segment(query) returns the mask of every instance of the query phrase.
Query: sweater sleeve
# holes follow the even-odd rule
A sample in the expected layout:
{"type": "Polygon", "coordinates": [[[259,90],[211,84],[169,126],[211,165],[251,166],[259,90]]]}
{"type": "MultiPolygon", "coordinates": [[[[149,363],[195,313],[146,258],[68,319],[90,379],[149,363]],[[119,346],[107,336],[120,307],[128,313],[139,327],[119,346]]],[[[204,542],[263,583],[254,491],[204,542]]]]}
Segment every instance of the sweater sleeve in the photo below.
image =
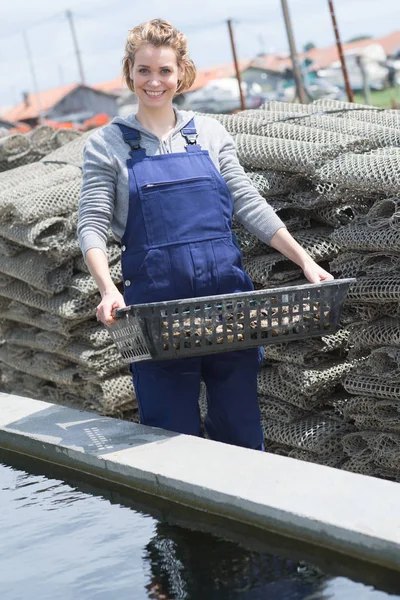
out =
{"type": "Polygon", "coordinates": [[[83,176],[78,213],[78,237],[81,250],[84,256],[90,248],[101,248],[105,254],[109,228],[113,216],[116,191],[117,173],[109,156],[107,149],[100,132],[90,137],[85,146],[83,154],[83,176]]]}
{"type": "Polygon", "coordinates": [[[232,195],[234,204],[234,214],[237,220],[243,224],[250,232],[257,236],[260,240],[269,245],[272,238],[278,229],[287,227],[275,213],[273,209],[259,193],[253,185],[240,164],[237,155],[234,140],[222,126],[223,131],[221,146],[219,152],[219,158],[220,172],[228,187],[232,195]]]}

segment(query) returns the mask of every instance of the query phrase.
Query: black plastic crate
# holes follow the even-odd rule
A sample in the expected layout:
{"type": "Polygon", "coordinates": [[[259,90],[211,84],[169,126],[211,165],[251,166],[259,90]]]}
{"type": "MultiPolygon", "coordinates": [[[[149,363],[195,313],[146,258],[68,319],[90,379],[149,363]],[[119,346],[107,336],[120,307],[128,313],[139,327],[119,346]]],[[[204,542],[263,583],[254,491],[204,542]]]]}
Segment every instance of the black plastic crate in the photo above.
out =
{"type": "Polygon", "coordinates": [[[237,350],[274,343],[279,343],[325,335],[336,330],[345,298],[349,287],[356,279],[341,279],[319,284],[310,284],[207,297],[134,305],[115,311],[116,322],[110,329],[110,333],[123,360],[129,363],[143,360],[181,358],[237,350]]]}

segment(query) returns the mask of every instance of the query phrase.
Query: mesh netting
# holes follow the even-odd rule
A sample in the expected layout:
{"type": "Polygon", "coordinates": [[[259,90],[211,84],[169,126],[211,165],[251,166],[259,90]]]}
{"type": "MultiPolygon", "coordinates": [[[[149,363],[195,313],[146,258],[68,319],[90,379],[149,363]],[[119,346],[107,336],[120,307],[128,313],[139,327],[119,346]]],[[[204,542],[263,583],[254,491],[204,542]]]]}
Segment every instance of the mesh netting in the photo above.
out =
{"type": "Polygon", "coordinates": [[[386,400],[377,398],[357,396],[348,401],[344,409],[346,417],[354,420],[355,425],[360,429],[381,431],[386,432],[400,432],[400,403],[399,399],[395,400],[386,400]]]}
{"type": "Polygon", "coordinates": [[[389,432],[358,431],[346,434],[343,438],[343,447],[345,452],[350,456],[360,456],[367,449],[373,451],[374,458],[382,464],[388,460],[389,466],[400,468],[400,434],[389,432]]]}
{"type": "Polygon", "coordinates": [[[6,161],[9,157],[21,154],[29,149],[30,145],[29,141],[25,135],[17,133],[11,135],[0,137],[0,162],[6,161]]]}
{"type": "Polygon", "coordinates": [[[94,382],[90,382],[82,386],[81,392],[86,401],[88,406],[102,414],[115,416],[122,415],[125,411],[137,408],[137,404],[133,386],[131,375],[119,375],[94,382]]]}
{"type": "Polygon", "coordinates": [[[342,277],[354,277],[366,275],[372,275],[381,276],[385,274],[400,274],[400,256],[392,254],[377,253],[363,254],[355,252],[344,252],[339,254],[336,258],[331,261],[330,265],[333,271],[341,274],[342,277]]]}
{"type": "Polygon", "coordinates": [[[311,410],[320,403],[320,399],[316,396],[306,396],[288,385],[286,381],[280,375],[278,368],[274,367],[265,367],[259,370],[257,383],[258,393],[263,396],[271,396],[285,401],[307,411],[311,410]]]}
{"type": "Polygon", "coordinates": [[[345,378],[343,382],[344,387],[350,394],[365,396],[370,396],[383,399],[396,400],[400,397],[400,376],[390,379],[386,379],[380,376],[372,375],[368,375],[368,373],[358,371],[356,372],[350,372],[345,378]]]}
{"type": "Polygon", "coordinates": [[[368,349],[379,348],[383,346],[393,346],[400,347],[400,322],[398,319],[382,318],[370,323],[360,323],[354,324],[351,328],[351,344],[352,350],[356,352],[368,349]]]}
{"type": "Polygon", "coordinates": [[[62,317],[63,319],[80,320],[93,316],[99,299],[95,296],[71,298],[67,291],[52,297],[48,297],[32,290],[27,284],[15,280],[7,282],[3,285],[0,281],[0,295],[22,303],[50,314],[62,317]]]}
{"type": "Polygon", "coordinates": [[[239,118],[235,115],[209,115],[218,120],[222,123],[229,133],[234,134],[232,135],[241,133],[262,136],[270,138],[275,138],[305,142],[310,142],[320,144],[334,144],[342,147],[343,151],[350,148],[355,148],[359,142],[357,137],[326,130],[302,126],[290,123],[282,123],[272,122],[251,116],[239,118]]]}
{"type": "Polygon", "coordinates": [[[39,219],[53,217],[70,213],[77,210],[78,202],[81,186],[81,172],[79,168],[70,165],[66,165],[51,174],[43,180],[34,180],[29,189],[28,185],[23,186],[23,190],[9,190],[0,196],[0,216],[9,219],[13,219],[21,223],[30,223],[39,219]]]}
{"type": "MultiPolygon", "coordinates": [[[[301,269],[283,255],[277,252],[270,251],[268,254],[251,256],[248,255],[244,262],[245,268],[252,280],[260,284],[267,285],[277,283],[286,283],[298,279],[301,275],[301,269]]],[[[315,261],[329,260],[339,252],[339,248],[330,238],[331,230],[322,228],[315,228],[308,230],[306,229],[292,232],[293,236],[311,256],[315,261]]],[[[256,253],[253,248],[252,255],[256,253]]]]}
{"type": "MultiPolygon", "coordinates": [[[[382,152],[379,150],[363,154],[347,153],[332,159],[325,163],[322,167],[316,168],[315,176],[317,180],[336,184],[360,191],[371,192],[380,192],[388,194],[396,194],[400,188],[400,148],[396,148],[390,153],[382,152]]],[[[308,171],[311,175],[313,171],[308,171]]]]}
{"type": "Polygon", "coordinates": [[[264,429],[264,424],[268,424],[268,420],[274,420],[285,423],[290,423],[304,417],[307,413],[307,411],[279,399],[266,396],[259,396],[259,402],[261,417],[261,423],[264,429]]]}
{"type": "Polygon", "coordinates": [[[314,396],[332,392],[336,385],[344,379],[348,373],[352,371],[358,364],[356,360],[352,361],[343,360],[334,362],[328,360],[322,365],[310,368],[288,363],[284,363],[279,366],[278,370],[281,376],[285,381],[286,385],[294,391],[299,392],[303,395],[308,396],[314,396]]]}
{"type": "Polygon", "coordinates": [[[365,303],[394,302],[400,302],[400,275],[380,275],[379,277],[367,276],[358,278],[356,282],[350,288],[348,294],[348,301],[353,301],[365,303]]]}
{"type": "Polygon", "coordinates": [[[253,172],[246,172],[252,183],[263,197],[267,198],[278,195],[293,192],[306,185],[304,181],[300,176],[276,171],[261,170],[253,172]]]}
{"type": "Polygon", "coordinates": [[[313,175],[320,164],[329,158],[336,156],[341,151],[339,147],[334,145],[328,145],[274,138],[270,138],[246,134],[237,134],[235,138],[236,144],[236,148],[239,160],[244,167],[251,168],[281,171],[288,171],[294,173],[313,175]]]}
{"type": "MultiPolygon", "coordinates": [[[[98,289],[95,281],[91,275],[81,273],[74,276],[68,289],[71,299],[79,298],[86,298],[98,293],[98,289]]],[[[122,281],[122,274],[120,261],[110,266],[110,274],[113,281],[116,284],[122,281]]]]}
{"type": "Polygon", "coordinates": [[[397,197],[376,202],[366,215],[362,217],[356,222],[335,231],[332,235],[333,238],[342,248],[367,251],[372,251],[389,250],[393,252],[400,251],[400,237],[399,233],[400,221],[400,201],[397,197]]]}
{"type": "Polygon", "coordinates": [[[19,187],[27,184],[31,184],[34,180],[40,179],[44,176],[46,176],[60,168],[60,164],[45,164],[41,162],[32,164],[21,166],[9,171],[0,174],[0,199],[7,190],[19,187]]]}
{"type": "Polygon", "coordinates": [[[306,450],[300,449],[294,449],[289,452],[288,456],[291,458],[335,468],[340,468],[345,461],[346,457],[343,451],[342,452],[339,447],[338,450],[334,453],[326,455],[320,455],[306,450]]]}
{"type": "Polygon", "coordinates": [[[253,281],[265,286],[272,286],[274,285],[288,283],[297,279],[301,276],[301,269],[288,260],[282,255],[276,252],[271,254],[256,256],[249,256],[244,261],[244,268],[253,281]]]}
{"type": "MultiPolygon", "coordinates": [[[[39,327],[41,330],[52,331],[65,335],[69,335],[71,333],[71,329],[76,325],[76,321],[68,321],[58,316],[47,313],[28,306],[16,301],[10,301],[0,297],[0,302],[4,301],[8,302],[8,305],[3,307],[1,313],[1,319],[8,321],[39,327]]],[[[78,322],[81,327],[81,323],[78,318],[78,322]]]]}
{"type": "Polygon", "coordinates": [[[76,223],[74,214],[67,217],[58,217],[46,218],[31,225],[27,225],[10,222],[4,222],[0,223],[0,235],[18,244],[37,251],[45,251],[56,248],[60,245],[65,245],[65,240],[68,235],[73,232],[76,237],[76,223]]]}
{"type": "Polygon", "coordinates": [[[14,346],[18,346],[49,353],[64,358],[84,367],[84,369],[77,368],[77,373],[83,378],[103,377],[121,369],[121,363],[119,355],[114,345],[99,349],[94,349],[86,346],[78,341],[72,341],[64,338],[63,336],[48,332],[42,332],[36,329],[30,330],[16,328],[12,331],[8,332],[7,339],[8,344],[14,346]]]}
{"type": "Polygon", "coordinates": [[[0,272],[25,282],[36,289],[51,295],[57,294],[63,290],[71,283],[73,271],[72,261],[59,266],[45,256],[29,250],[21,253],[13,257],[2,257],[0,264],[0,272]]]}
{"type": "Polygon", "coordinates": [[[314,453],[322,455],[329,455],[336,454],[342,450],[342,435],[350,429],[348,424],[333,419],[329,419],[324,417],[315,416],[301,419],[293,423],[285,423],[270,420],[264,423],[264,434],[267,439],[293,447],[307,450],[314,453]]]}
{"type": "Polygon", "coordinates": [[[2,256],[11,257],[15,256],[24,249],[23,248],[23,247],[17,244],[6,239],[0,237],[0,255],[2,256]]]}
{"type": "Polygon", "coordinates": [[[361,202],[345,204],[342,204],[330,206],[317,206],[311,213],[311,217],[315,220],[326,225],[336,228],[348,224],[356,218],[367,213],[371,205],[370,203],[365,201],[361,202]]]}
{"type": "Polygon", "coordinates": [[[319,364],[327,360],[327,353],[331,357],[336,354],[340,355],[346,346],[350,335],[349,331],[341,328],[339,331],[331,335],[315,339],[279,344],[270,344],[264,347],[264,360],[273,360],[290,364],[302,365],[319,364]]]}
{"type": "Polygon", "coordinates": [[[52,151],[43,158],[41,162],[47,165],[51,164],[53,162],[60,164],[64,163],[69,164],[82,165],[83,159],[83,150],[87,140],[96,130],[96,129],[84,133],[72,141],[57,149],[52,151]]]}
{"type": "Polygon", "coordinates": [[[17,366],[19,370],[30,375],[62,385],[72,386],[78,384],[82,381],[76,370],[75,365],[69,361],[58,357],[54,355],[40,352],[34,352],[25,348],[13,347],[6,344],[0,347],[0,362],[4,363],[13,368],[17,366]]]}

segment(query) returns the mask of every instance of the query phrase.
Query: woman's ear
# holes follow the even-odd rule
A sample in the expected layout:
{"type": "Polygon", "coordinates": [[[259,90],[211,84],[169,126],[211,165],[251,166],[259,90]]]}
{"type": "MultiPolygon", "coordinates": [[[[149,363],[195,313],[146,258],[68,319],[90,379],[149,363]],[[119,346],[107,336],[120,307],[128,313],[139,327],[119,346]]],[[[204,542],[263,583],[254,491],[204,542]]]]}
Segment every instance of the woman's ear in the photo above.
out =
{"type": "Polygon", "coordinates": [[[133,82],[134,78],[134,65],[130,59],[129,60],[129,72],[130,78],[133,82]]]}

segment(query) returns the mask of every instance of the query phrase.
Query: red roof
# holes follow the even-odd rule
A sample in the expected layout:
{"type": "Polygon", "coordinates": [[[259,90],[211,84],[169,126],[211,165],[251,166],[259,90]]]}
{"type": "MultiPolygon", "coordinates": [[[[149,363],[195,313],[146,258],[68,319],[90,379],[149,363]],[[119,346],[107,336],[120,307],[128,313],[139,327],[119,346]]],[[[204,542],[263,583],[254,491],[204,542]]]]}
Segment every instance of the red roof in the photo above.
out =
{"type": "MultiPolygon", "coordinates": [[[[372,44],[380,44],[383,48],[387,56],[391,55],[398,49],[400,49],[400,30],[381,38],[373,38],[345,44],[343,44],[344,53],[358,49],[364,48],[372,44]]],[[[325,68],[329,66],[340,59],[336,44],[329,47],[320,49],[316,48],[309,51],[306,56],[312,61],[312,69],[317,70],[325,68]]]]}
{"type": "Polygon", "coordinates": [[[70,84],[48,90],[39,92],[39,94],[33,93],[28,94],[27,98],[27,102],[22,101],[7,112],[4,116],[7,119],[11,121],[18,121],[36,118],[39,114],[39,108],[38,95],[40,100],[40,107],[42,111],[46,111],[50,109],[69,93],[79,86],[76,84],[70,84]]]}
{"type": "MultiPolygon", "coordinates": [[[[203,87],[210,81],[216,79],[228,77],[231,77],[235,75],[235,67],[234,62],[230,62],[218,66],[210,67],[206,69],[198,70],[196,78],[192,86],[189,91],[194,91],[203,87]]],[[[239,65],[239,70],[242,71],[249,66],[251,61],[247,59],[243,59],[238,61],[239,65]]]]}
{"type": "Polygon", "coordinates": [[[106,82],[93,85],[92,87],[97,90],[108,93],[119,93],[124,90],[128,89],[122,74],[117,77],[111,80],[106,82]]]}

